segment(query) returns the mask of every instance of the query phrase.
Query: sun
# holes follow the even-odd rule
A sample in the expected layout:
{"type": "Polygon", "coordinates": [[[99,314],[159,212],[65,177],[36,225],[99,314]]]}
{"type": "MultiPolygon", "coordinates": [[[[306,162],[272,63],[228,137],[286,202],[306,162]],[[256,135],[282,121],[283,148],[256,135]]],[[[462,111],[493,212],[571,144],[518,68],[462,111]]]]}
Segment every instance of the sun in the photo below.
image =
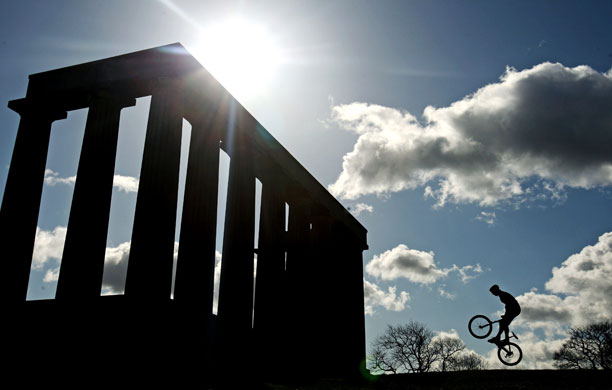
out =
{"type": "Polygon", "coordinates": [[[202,29],[194,55],[211,74],[231,93],[238,98],[246,98],[265,93],[270,82],[277,71],[281,62],[280,51],[273,36],[264,25],[255,23],[245,19],[236,17],[214,24],[202,29]]]}

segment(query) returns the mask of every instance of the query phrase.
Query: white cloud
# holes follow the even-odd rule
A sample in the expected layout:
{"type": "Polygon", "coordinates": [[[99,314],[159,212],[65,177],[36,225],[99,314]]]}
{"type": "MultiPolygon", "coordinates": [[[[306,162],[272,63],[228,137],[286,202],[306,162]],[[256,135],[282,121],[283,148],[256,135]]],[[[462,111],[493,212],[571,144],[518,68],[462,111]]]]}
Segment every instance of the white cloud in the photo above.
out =
{"type": "Polygon", "coordinates": [[[560,349],[565,339],[548,339],[550,338],[541,339],[534,333],[520,334],[522,335],[518,343],[522,349],[523,353],[523,358],[520,368],[537,369],[550,369],[554,368],[553,363],[553,354],[560,349]]]}
{"type": "Polygon", "coordinates": [[[432,342],[435,342],[436,340],[445,339],[457,339],[463,342],[463,341],[456,330],[452,329],[448,331],[437,331],[435,335],[432,339],[432,342]]]}
{"type": "Polygon", "coordinates": [[[44,180],[45,184],[52,186],[54,186],[57,184],[63,184],[72,185],[74,184],[76,180],[76,176],[66,177],[68,178],[63,178],[59,177],[59,173],[53,171],[49,169],[46,169],[45,172],[44,180]]]}
{"type": "Polygon", "coordinates": [[[585,247],[578,253],[570,256],[558,267],[553,268],[553,277],[546,282],[545,286],[548,293],[538,293],[535,289],[516,298],[522,306],[521,321],[531,328],[551,329],[563,324],[575,327],[612,319],[612,231],[600,236],[597,243],[585,247]]]}
{"type": "Polygon", "coordinates": [[[458,265],[453,265],[450,270],[458,273],[460,278],[463,283],[466,283],[475,278],[484,271],[479,263],[474,266],[468,265],[461,267],[456,266],[458,265]]]}
{"type": "MultiPolygon", "coordinates": [[[[546,288],[553,293],[580,296],[584,302],[592,305],[598,302],[610,300],[612,296],[612,231],[599,236],[597,244],[584,247],[581,252],[573,255],[563,262],[560,267],[555,267],[552,272],[553,276],[546,284],[546,288]]],[[[608,304],[595,309],[605,315],[602,319],[612,317],[612,305],[608,304]]]]}
{"type": "MultiPolygon", "coordinates": [[[[139,179],[134,177],[128,176],[118,175],[114,175],[113,182],[113,186],[119,190],[128,193],[134,193],[138,191],[139,179]]],[[[59,184],[64,185],[73,185],[76,181],[76,176],[72,176],[65,178],[60,177],[58,173],[50,169],[46,169],[44,179],[45,184],[52,186],[59,184]]]]}
{"type": "Polygon", "coordinates": [[[521,72],[509,67],[498,82],[486,86],[447,107],[437,108],[429,106],[424,110],[422,122],[410,113],[398,109],[358,102],[333,106],[331,121],[360,135],[353,150],[344,156],[342,173],[329,189],[333,194],[350,200],[368,194],[381,195],[424,186],[426,196],[434,198],[439,207],[447,203],[476,203],[482,206],[492,206],[504,201],[521,202],[543,199],[563,200],[565,187],[592,188],[612,185],[612,131],[610,125],[612,118],[612,72],[602,74],[587,66],[569,68],[557,63],[543,63],[521,72]]]}
{"type": "Polygon", "coordinates": [[[425,285],[434,283],[445,277],[451,272],[457,272],[462,281],[465,283],[474,278],[483,271],[480,265],[459,267],[456,264],[449,268],[439,268],[434,259],[434,251],[427,252],[408,248],[405,244],[400,244],[394,248],[386,251],[378,255],[374,255],[373,259],[366,265],[365,269],[368,274],[383,280],[394,280],[400,278],[404,278],[416,283],[425,285]]]}
{"type": "Polygon", "coordinates": [[[496,213],[494,212],[489,212],[481,211],[481,213],[475,218],[478,220],[486,223],[487,225],[492,226],[495,224],[496,220],[496,213]]]}
{"type": "Polygon", "coordinates": [[[562,263],[560,267],[555,267],[552,272],[553,276],[545,285],[546,289],[552,293],[564,295],[564,305],[573,309],[572,318],[572,325],[583,325],[612,318],[612,231],[600,236],[596,244],[584,247],[580,252],[571,256],[562,263]]]}
{"type": "Polygon", "coordinates": [[[389,287],[387,292],[383,291],[380,287],[375,284],[364,279],[364,303],[365,315],[374,315],[376,306],[381,306],[390,311],[401,311],[405,309],[410,301],[410,297],[408,293],[404,291],[400,292],[399,296],[397,295],[395,286],[389,287]]]}
{"type": "Polygon", "coordinates": [[[63,253],[64,244],[67,230],[66,227],[58,226],[48,232],[37,227],[36,232],[32,261],[32,269],[39,271],[44,271],[43,282],[48,283],[57,282],[59,275],[59,266],[63,253]]]}
{"type": "Polygon", "coordinates": [[[124,242],[115,247],[106,247],[105,260],[102,289],[104,295],[122,294],[124,292],[131,242],[124,242]]]}
{"type": "Polygon", "coordinates": [[[222,255],[219,251],[215,251],[215,258],[214,279],[213,302],[213,308],[212,310],[214,314],[217,314],[219,295],[219,291],[221,271],[221,263],[222,255]]]}
{"type": "Polygon", "coordinates": [[[379,255],[375,255],[371,261],[366,265],[365,269],[368,274],[384,280],[394,280],[400,278],[405,278],[413,282],[423,284],[430,284],[447,275],[449,271],[439,269],[434,260],[434,252],[427,252],[411,249],[403,244],[401,244],[394,248],[386,251],[379,255]]]}
{"type": "Polygon", "coordinates": [[[43,282],[47,283],[56,282],[58,281],[59,277],[59,267],[55,267],[57,268],[47,270],[44,277],[43,278],[43,282]]]}
{"type": "Polygon", "coordinates": [[[61,259],[67,230],[66,227],[58,226],[50,231],[42,230],[37,226],[32,261],[32,268],[36,270],[42,270],[45,265],[51,260],[59,262],[61,259]]]}
{"type": "Polygon", "coordinates": [[[447,285],[443,284],[438,287],[438,292],[441,297],[451,300],[453,300],[456,298],[456,294],[454,293],[452,293],[446,290],[446,286],[447,285]]]}
{"type": "Polygon", "coordinates": [[[374,210],[373,206],[363,203],[357,203],[353,208],[349,208],[349,210],[353,215],[357,216],[363,212],[365,211],[371,214],[374,210]]]}
{"type": "Polygon", "coordinates": [[[572,318],[572,314],[569,308],[565,307],[562,298],[556,295],[538,293],[534,290],[516,297],[521,307],[521,314],[519,318],[521,322],[524,326],[528,326],[532,328],[540,328],[547,327],[549,322],[556,323],[563,323],[567,324],[571,322],[572,318]]]}
{"type": "Polygon", "coordinates": [[[131,176],[114,175],[113,186],[119,190],[128,193],[135,193],[138,191],[139,179],[131,176]]]}

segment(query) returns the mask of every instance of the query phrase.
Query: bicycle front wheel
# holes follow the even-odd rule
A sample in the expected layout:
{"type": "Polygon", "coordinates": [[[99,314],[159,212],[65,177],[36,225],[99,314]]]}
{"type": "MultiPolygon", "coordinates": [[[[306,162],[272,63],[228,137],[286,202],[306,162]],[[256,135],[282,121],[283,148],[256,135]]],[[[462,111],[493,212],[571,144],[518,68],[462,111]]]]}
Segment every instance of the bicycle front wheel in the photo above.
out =
{"type": "Polygon", "coordinates": [[[510,342],[498,348],[498,357],[500,361],[504,364],[508,366],[513,366],[518,364],[522,359],[522,351],[520,347],[516,344],[512,342],[510,342]]]}
{"type": "Polygon", "coordinates": [[[471,335],[476,338],[481,339],[485,338],[491,334],[493,328],[492,323],[490,319],[484,315],[476,315],[471,318],[468,324],[468,329],[471,335]]]}

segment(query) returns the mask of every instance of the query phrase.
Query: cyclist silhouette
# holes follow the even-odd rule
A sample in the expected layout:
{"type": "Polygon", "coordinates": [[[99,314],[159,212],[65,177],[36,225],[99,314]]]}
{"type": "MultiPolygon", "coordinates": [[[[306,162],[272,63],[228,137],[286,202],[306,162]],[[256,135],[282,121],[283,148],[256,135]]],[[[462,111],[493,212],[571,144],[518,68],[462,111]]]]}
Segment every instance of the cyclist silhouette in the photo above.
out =
{"type": "Polygon", "coordinates": [[[499,331],[496,336],[488,340],[488,341],[492,343],[498,344],[502,341],[500,337],[503,331],[505,334],[505,338],[504,342],[508,342],[509,336],[509,324],[520,314],[521,310],[520,306],[515,298],[507,292],[501,290],[498,285],[493,285],[489,291],[494,295],[500,298],[501,302],[505,304],[505,313],[501,317],[499,324],[499,331]]]}

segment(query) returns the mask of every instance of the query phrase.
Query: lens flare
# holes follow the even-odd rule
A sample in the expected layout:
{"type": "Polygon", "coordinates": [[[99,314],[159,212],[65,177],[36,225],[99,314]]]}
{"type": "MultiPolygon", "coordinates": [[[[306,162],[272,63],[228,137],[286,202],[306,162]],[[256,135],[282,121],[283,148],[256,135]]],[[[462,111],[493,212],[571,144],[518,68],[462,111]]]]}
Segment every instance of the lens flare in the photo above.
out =
{"type": "Polygon", "coordinates": [[[252,22],[242,18],[232,18],[220,23],[214,24],[202,29],[198,44],[193,54],[214,77],[231,93],[238,98],[248,97],[264,93],[266,87],[273,77],[281,63],[280,51],[273,37],[263,25],[252,22]]]}

